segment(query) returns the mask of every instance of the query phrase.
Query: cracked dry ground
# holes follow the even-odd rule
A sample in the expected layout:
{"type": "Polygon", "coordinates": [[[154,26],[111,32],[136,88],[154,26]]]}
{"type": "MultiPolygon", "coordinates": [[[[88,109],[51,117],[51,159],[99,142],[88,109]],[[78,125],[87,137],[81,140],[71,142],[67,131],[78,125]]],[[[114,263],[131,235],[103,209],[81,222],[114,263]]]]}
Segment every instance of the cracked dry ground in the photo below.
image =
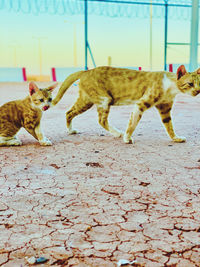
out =
{"type": "MultiPolygon", "coordinates": [[[[181,144],[176,144],[170,141],[160,121],[159,115],[154,108],[145,113],[134,135],[134,145],[125,145],[121,139],[116,139],[108,134],[98,125],[96,109],[94,108],[74,119],[74,126],[81,132],[76,136],[68,136],[65,127],[65,112],[75,100],[77,96],[77,87],[73,87],[65,95],[60,103],[54,108],[46,112],[43,119],[43,128],[46,135],[53,143],[53,147],[42,147],[28,134],[24,130],[20,131],[19,136],[23,142],[23,147],[0,147],[0,267],[28,266],[24,257],[38,257],[43,256],[50,260],[42,266],[76,266],[109,267],[116,266],[119,259],[138,260],[136,266],[188,266],[200,266],[200,122],[199,118],[200,110],[200,97],[193,98],[182,95],[178,96],[173,111],[174,122],[177,133],[186,137],[188,142],[181,144]]],[[[11,99],[23,97],[27,94],[27,83],[1,83],[0,88],[1,95],[0,105],[11,99]]],[[[112,107],[110,118],[111,123],[121,130],[125,130],[131,110],[131,106],[112,107]]]]}

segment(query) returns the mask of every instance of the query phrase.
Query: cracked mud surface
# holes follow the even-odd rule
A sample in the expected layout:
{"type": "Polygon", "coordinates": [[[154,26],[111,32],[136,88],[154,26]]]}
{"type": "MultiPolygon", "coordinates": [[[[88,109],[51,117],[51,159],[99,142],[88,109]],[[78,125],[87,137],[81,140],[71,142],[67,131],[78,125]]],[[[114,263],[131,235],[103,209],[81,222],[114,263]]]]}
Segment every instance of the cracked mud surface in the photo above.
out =
{"type": "MultiPolygon", "coordinates": [[[[200,266],[200,118],[200,97],[193,98],[188,96],[182,95],[177,96],[172,115],[177,134],[187,138],[187,142],[181,144],[173,143],[166,134],[157,111],[153,108],[145,113],[134,134],[134,145],[124,144],[122,140],[112,137],[98,125],[97,113],[95,107],[74,119],[74,127],[81,133],[71,136],[67,136],[65,122],[65,111],[74,103],[77,96],[77,87],[72,87],[65,95],[59,104],[45,113],[42,120],[44,133],[53,143],[53,147],[41,147],[29,134],[22,130],[18,134],[24,145],[20,147],[0,147],[0,266],[9,267],[28,266],[24,257],[45,257],[50,260],[41,266],[76,266],[109,267],[116,266],[119,259],[137,260],[137,264],[131,266],[145,266],[149,267],[170,266],[185,267],[200,266]]],[[[0,83],[0,106],[7,101],[26,96],[28,91],[27,83],[0,83]]],[[[111,124],[122,131],[126,128],[132,106],[112,107],[109,117],[111,124]]]]}

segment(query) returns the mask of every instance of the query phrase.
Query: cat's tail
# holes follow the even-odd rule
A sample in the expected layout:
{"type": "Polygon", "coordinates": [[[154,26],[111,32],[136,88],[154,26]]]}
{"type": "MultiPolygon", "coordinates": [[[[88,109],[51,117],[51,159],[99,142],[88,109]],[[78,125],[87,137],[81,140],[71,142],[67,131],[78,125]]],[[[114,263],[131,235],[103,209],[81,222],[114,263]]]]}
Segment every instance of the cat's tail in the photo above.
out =
{"type": "Polygon", "coordinates": [[[52,103],[52,105],[55,105],[60,101],[64,94],[71,85],[77,80],[81,78],[82,74],[86,72],[87,71],[80,71],[76,72],[68,76],[63,83],[62,83],[56,96],[53,100],[52,103]]]}

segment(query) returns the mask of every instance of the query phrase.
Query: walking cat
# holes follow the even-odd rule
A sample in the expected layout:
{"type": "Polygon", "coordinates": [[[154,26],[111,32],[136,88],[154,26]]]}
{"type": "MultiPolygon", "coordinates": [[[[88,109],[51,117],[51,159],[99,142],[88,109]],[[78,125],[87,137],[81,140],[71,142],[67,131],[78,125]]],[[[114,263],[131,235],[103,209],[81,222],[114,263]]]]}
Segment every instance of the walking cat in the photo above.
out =
{"type": "Polygon", "coordinates": [[[15,136],[22,126],[35,138],[39,141],[41,145],[51,145],[51,143],[43,134],[40,126],[40,122],[42,115],[42,111],[48,110],[51,105],[52,97],[52,90],[58,85],[56,84],[44,89],[39,89],[34,82],[30,82],[29,87],[29,96],[22,100],[11,101],[7,103],[0,107],[0,146],[17,146],[22,144],[20,140],[15,136]]]}
{"type": "Polygon", "coordinates": [[[132,143],[132,134],[141,118],[144,111],[154,106],[157,108],[167,132],[173,141],[178,142],[184,142],[186,138],[177,136],[174,131],[170,113],[171,111],[175,96],[179,93],[185,93],[194,96],[198,95],[200,92],[200,69],[190,73],[186,71],[184,65],[181,65],[177,70],[176,75],[175,73],[160,71],[155,72],[137,71],[123,68],[103,67],[99,67],[86,71],[79,71],[69,76],[62,84],[52,104],[55,105],[59,102],[65,92],[73,82],[80,79],[79,88],[79,96],[76,102],[66,114],[67,127],[69,134],[73,134],[77,132],[72,129],[72,119],[76,116],[86,111],[95,104],[98,112],[100,125],[116,137],[120,137],[122,134],[108,124],[108,116],[111,105],[123,105],[134,104],[130,118],[124,137],[124,143],[132,143]]]}

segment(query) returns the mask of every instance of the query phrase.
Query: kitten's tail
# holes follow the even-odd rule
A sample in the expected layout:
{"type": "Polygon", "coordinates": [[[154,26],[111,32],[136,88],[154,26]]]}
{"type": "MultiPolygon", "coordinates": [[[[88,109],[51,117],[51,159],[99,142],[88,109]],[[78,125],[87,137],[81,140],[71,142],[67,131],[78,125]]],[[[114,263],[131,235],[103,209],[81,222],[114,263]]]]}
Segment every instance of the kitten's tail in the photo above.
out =
{"type": "Polygon", "coordinates": [[[86,72],[87,71],[79,71],[77,72],[76,72],[68,76],[65,80],[61,85],[61,87],[60,87],[58,92],[55,98],[53,99],[52,104],[55,105],[59,102],[68,88],[77,80],[81,78],[82,74],[86,72]]]}

